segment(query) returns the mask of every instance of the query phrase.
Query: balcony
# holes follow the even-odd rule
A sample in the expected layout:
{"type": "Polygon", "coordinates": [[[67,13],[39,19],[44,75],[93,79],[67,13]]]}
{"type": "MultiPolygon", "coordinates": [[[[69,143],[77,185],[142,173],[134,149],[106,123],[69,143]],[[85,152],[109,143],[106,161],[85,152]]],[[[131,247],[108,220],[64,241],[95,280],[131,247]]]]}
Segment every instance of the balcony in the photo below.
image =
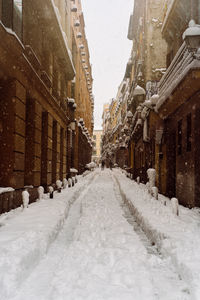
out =
{"type": "MultiPolygon", "coordinates": [[[[72,80],[75,75],[75,70],[73,65],[71,52],[68,45],[68,40],[66,35],[62,28],[59,12],[54,4],[53,0],[44,0],[42,4],[40,0],[35,0],[32,8],[35,13],[38,17],[42,25],[44,32],[51,35],[51,38],[54,42],[54,49],[57,53],[58,61],[63,68],[67,76],[68,80],[72,80]]],[[[29,4],[29,11],[30,9],[30,4],[26,0],[27,10],[29,4]]]]}
{"type": "Polygon", "coordinates": [[[181,46],[166,72],[162,78],[159,84],[158,89],[159,98],[156,107],[162,118],[166,118],[172,113],[191,96],[200,89],[200,61],[193,52],[190,52],[187,47],[185,42],[183,42],[182,46],[181,46]]]}

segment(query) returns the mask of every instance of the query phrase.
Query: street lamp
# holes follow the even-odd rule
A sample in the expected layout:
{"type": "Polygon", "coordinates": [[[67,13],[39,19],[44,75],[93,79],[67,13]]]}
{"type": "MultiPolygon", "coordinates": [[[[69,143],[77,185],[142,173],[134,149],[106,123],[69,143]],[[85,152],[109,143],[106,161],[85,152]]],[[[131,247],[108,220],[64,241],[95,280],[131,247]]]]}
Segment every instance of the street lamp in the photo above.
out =
{"type": "Polygon", "coordinates": [[[200,25],[195,23],[194,19],[189,22],[189,27],[187,28],[183,34],[183,40],[184,40],[189,51],[193,52],[194,56],[199,59],[200,59],[200,25]]]}

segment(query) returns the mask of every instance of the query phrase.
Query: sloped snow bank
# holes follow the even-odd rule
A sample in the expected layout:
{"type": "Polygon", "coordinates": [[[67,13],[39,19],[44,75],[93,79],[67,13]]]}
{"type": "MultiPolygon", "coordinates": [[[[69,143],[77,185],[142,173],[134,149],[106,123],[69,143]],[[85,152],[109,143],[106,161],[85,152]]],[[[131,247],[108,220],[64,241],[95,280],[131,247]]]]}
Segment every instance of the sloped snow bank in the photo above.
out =
{"type": "Polygon", "coordinates": [[[182,206],[179,207],[180,216],[178,217],[173,214],[170,200],[162,195],[159,195],[159,200],[153,199],[147,191],[146,186],[141,184],[139,185],[135,182],[130,180],[119,170],[114,170],[115,176],[119,184],[121,192],[128,204],[132,212],[135,216],[138,222],[150,240],[155,243],[164,256],[171,258],[179,273],[182,278],[190,284],[190,293],[193,299],[199,299],[200,291],[200,217],[198,209],[190,210],[182,206]],[[166,202],[166,206],[162,204],[166,202]]]}
{"type": "Polygon", "coordinates": [[[3,220],[3,226],[0,227],[0,297],[2,300],[11,297],[23,282],[40,260],[47,252],[49,247],[63,226],[64,222],[69,210],[70,205],[79,195],[91,181],[95,175],[95,172],[86,178],[82,178],[77,185],[70,189],[65,189],[61,194],[55,193],[54,199],[47,199],[47,194],[45,199],[39,201],[31,204],[25,211],[19,208],[4,215],[0,216],[0,221],[3,220]]]}

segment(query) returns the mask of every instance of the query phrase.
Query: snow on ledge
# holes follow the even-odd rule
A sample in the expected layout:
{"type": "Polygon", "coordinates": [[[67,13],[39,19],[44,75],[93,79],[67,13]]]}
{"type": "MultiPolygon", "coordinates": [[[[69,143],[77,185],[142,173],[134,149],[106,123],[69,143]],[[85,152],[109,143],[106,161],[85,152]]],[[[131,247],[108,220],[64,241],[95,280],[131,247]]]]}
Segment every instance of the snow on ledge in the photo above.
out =
{"type": "Polygon", "coordinates": [[[22,48],[25,49],[25,48],[22,42],[17,35],[13,30],[7,27],[6,28],[0,19],[0,26],[1,26],[5,29],[7,33],[14,36],[17,40],[22,48]]]}
{"type": "Polygon", "coordinates": [[[7,192],[11,192],[15,190],[11,187],[0,187],[0,194],[6,193],[7,192]]]}
{"type": "Polygon", "coordinates": [[[70,168],[70,172],[73,173],[78,173],[78,170],[74,168],[70,168]]]}

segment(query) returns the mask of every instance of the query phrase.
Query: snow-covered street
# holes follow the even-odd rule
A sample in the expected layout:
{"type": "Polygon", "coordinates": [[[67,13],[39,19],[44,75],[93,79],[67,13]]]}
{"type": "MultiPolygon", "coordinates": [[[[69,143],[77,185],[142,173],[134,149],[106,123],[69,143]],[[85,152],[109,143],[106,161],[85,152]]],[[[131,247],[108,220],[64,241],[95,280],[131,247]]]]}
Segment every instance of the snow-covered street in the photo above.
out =
{"type": "Polygon", "coordinates": [[[0,299],[23,300],[27,299],[52,300],[62,299],[77,300],[85,299],[92,300],[127,300],[131,299],[138,300],[180,300],[199,299],[199,255],[198,246],[200,242],[200,230],[199,211],[180,207],[180,217],[176,217],[171,212],[169,202],[166,198],[167,206],[163,205],[163,196],[159,196],[159,200],[151,199],[143,185],[137,185],[118,170],[111,171],[107,169],[103,171],[98,169],[85,177],[80,177],[77,185],[70,189],[63,190],[61,194],[56,194],[55,199],[44,199],[30,205],[28,209],[24,211],[18,209],[0,217],[1,228],[0,249],[2,254],[0,260],[0,299]],[[181,248],[184,243],[184,253],[181,253],[181,248]]]}

